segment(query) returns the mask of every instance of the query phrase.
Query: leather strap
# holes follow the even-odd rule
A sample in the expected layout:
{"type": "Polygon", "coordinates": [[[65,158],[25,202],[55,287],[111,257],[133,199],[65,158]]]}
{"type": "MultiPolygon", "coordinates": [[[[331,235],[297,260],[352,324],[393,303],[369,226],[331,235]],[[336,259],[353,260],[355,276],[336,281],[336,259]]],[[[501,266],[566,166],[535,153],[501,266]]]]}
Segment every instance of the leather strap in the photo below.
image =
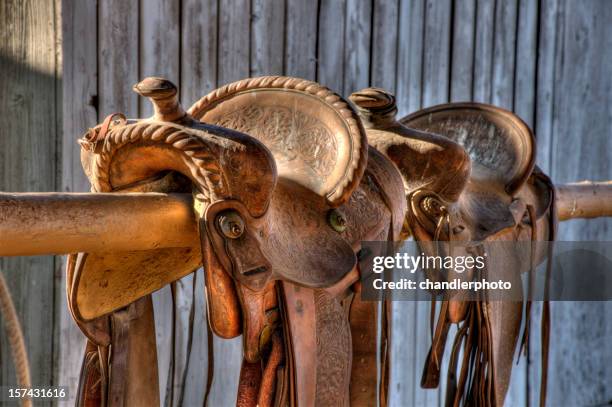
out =
{"type": "Polygon", "coordinates": [[[549,227],[549,239],[548,254],[546,266],[546,270],[544,296],[541,326],[541,365],[542,370],[540,388],[540,406],[544,407],[546,403],[547,391],[548,363],[550,339],[550,304],[549,300],[550,288],[550,282],[552,271],[552,257],[554,253],[554,247],[553,243],[556,238],[557,214],[555,203],[556,199],[556,193],[554,185],[548,176],[538,170],[534,173],[543,180],[548,187],[551,195],[550,200],[550,206],[548,211],[549,227]]]}
{"type": "Polygon", "coordinates": [[[115,117],[119,117],[123,122],[126,118],[124,114],[115,112],[107,116],[104,120],[98,132],[93,129],[90,133],[90,137],[88,141],[94,143],[100,140],[104,140],[109,129],[115,118],[115,117]]]}
{"type": "Polygon", "coordinates": [[[261,379],[257,405],[260,407],[272,407],[276,392],[277,378],[277,370],[284,358],[284,353],[282,339],[278,332],[272,336],[272,347],[261,379]]]}
{"type": "Polygon", "coordinates": [[[262,378],[261,363],[259,362],[250,363],[245,359],[243,359],[240,373],[236,407],[256,407],[257,405],[260,386],[262,378]]]}
{"type": "Polygon", "coordinates": [[[212,329],[210,325],[210,321],[207,321],[205,325],[206,325],[207,338],[207,375],[204,399],[203,406],[207,407],[209,398],[212,387],[214,375],[214,363],[215,365],[213,334],[212,329]]]}
{"type": "Polygon", "coordinates": [[[87,340],[81,369],[77,394],[76,407],[99,407],[103,405],[103,399],[102,397],[103,389],[101,372],[99,362],[99,356],[97,346],[89,340],[87,340]]]}
{"type": "MultiPolygon", "coordinates": [[[[439,384],[441,363],[440,362],[443,355],[448,333],[450,326],[450,322],[447,317],[449,301],[445,299],[442,301],[439,315],[435,330],[432,337],[432,344],[426,358],[425,364],[421,380],[421,387],[426,388],[436,388],[439,384]]],[[[436,305],[432,300],[432,307],[436,305]]]]}
{"type": "Polygon", "coordinates": [[[111,318],[112,324],[112,354],[110,366],[110,379],[108,405],[109,407],[124,406],[124,396],[126,395],[129,346],[129,325],[130,321],[128,308],[113,313],[111,318]]]}
{"type": "MultiPolygon", "coordinates": [[[[377,355],[378,309],[379,301],[362,301],[362,286],[360,282],[354,284],[355,290],[349,309],[349,318],[351,329],[353,356],[353,363],[351,372],[350,399],[351,405],[358,406],[375,406],[377,402],[377,355]]],[[[384,354],[381,354],[381,362],[384,358],[384,354]]]]}
{"type": "Polygon", "coordinates": [[[524,329],[518,354],[518,357],[527,352],[529,347],[529,338],[531,317],[533,293],[535,282],[534,280],[535,276],[535,268],[536,244],[538,233],[536,213],[533,205],[527,205],[526,208],[530,221],[531,227],[530,263],[530,268],[528,274],[528,290],[527,299],[525,307],[525,316],[524,329]]]}
{"type": "Polygon", "coordinates": [[[297,405],[301,407],[310,407],[315,405],[316,386],[317,380],[316,352],[317,348],[316,335],[315,304],[312,289],[301,287],[288,282],[281,281],[284,304],[284,308],[286,315],[285,323],[287,324],[290,336],[290,344],[289,348],[293,361],[293,389],[292,393],[293,399],[290,405],[297,405]]]}
{"type": "Polygon", "coordinates": [[[108,398],[107,407],[122,406],[149,406],[160,405],[159,396],[155,330],[152,301],[150,296],[146,296],[133,303],[126,308],[113,314],[112,319],[112,351],[110,359],[108,398]]]}

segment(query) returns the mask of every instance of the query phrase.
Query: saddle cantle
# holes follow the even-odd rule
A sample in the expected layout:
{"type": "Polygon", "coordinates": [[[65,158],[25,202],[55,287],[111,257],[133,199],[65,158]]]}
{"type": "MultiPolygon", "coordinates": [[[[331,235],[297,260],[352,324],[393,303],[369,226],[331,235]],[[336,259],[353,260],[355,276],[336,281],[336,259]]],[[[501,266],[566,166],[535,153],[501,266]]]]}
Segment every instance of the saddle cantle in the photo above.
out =
{"type": "MultiPolygon", "coordinates": [[[[367,130],[369,142],[393,161],[402,173],[407,201],[406,226],[425,252],[435,255],[434,248],[449,254],[453,245],[453,255],[467,255],[459,243],[469,244],[469,250],[484,251],[487,242],[553,240],[554,233],[553,189],[549,179],[534,167],[535,145],[530,129],[514,114],[492,106],[474,103],[456,103],[436,106],[416,112],[398,121],[394,97],[381,89],[369,88],[351,95],[367,130]]],[[[444,292],[438,317],[433,330],[432,346],[426,361],[421,384],[425,388],[438,387],[441,359],[451,323],[461,323],[452,350],[446,390],[447,404],[501,405],[507,390],[522,318],[522,304],[518,302],[489,301],[486,296],[476,302],[460,300],[454,292],[444,292]],[[464,346],[464,360],[459,364],[459,349],[464,346]]],[[[522,298],[520,274],[545,257],[546,253],[534,253],[528,265],[520,258],[527,258],[509,246],[488,257],[487,268],[512,281],[516,297],[522,298]]],[[[472,279],[472,273],[457,274],[451,271],[448,278],[472,279]]],[[[432,303],[432,319],[436,309],[435,299],[432,303]]],[[[545,321],[542,329],[548,330],[545,321]]],[[[437,274],[437,280],[445,278],[437,274]]],[[[543,390],[546,378],[543,374],[543,390]]]]}
{"type": "Polygon", "coordinates": [[[238,395],[238,405],[321,405],[372,404],[377,398],[376,352],[376,307],[358,301],[359,275],[356,258],[362,240],[395,240],[399,235],[405,211],[402,182],[396,168],[382,155],[368,147],[364,131],[355,112],[340,97],[316,83],[293,78],[267,77],[244,80],[220,88],[196,103],[187,113],[179,106],[175,85],[158,78],[147,78],[134,89],[154,102],[155,116],[142,120],[129,120],[116,114],[84,136],[82,160],[94,192],[133,191],[164,192],[194,192],[193,216],[198,220],[200,240],[190,248],[117,253],[90,253],[71,256],[68,265],[68,299],[73,316],[89,339],[81,380],[80,395],[81,405],[113,405],[128,402],[138,405],[159,403],[154,385],[138,403],[135,397],[157,373],[137,377],[129,372],[152,362],[155,345],[149,294],[204,265],[209,324],[215,334],[227,338],[243,334],[244,358],[238,395]],[[366,382],[352,383],[353,348],[360,357],[358,363],[370,369],[366,382]]]}

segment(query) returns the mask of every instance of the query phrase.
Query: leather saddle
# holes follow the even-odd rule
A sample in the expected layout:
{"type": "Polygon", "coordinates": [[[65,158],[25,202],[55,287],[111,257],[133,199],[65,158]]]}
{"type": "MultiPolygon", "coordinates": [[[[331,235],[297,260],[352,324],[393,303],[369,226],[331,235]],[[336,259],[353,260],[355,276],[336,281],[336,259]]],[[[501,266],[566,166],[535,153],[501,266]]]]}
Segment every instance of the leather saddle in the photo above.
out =
{"type": "MultiPolygon", "coordinates": [[[[261,77],[232,83],[208,94],[186,112],[179,106],[176,86],[161,78],[146,78],[133,89],[151,100],[156,112],[150,119],[132,120],[115,113],[81,138],[83,166],[95,192],[192,192],[200,240],[190,247],[127,252],[82,253],[69,256],[67,272],[67,294],[71,314],[88,339],[79,388],[79,406],[159,405],[151,293],[203,266],[206,278],[206,295],[209,327],[218,337],[229,338],[243,335],[244,355],[237,401],[239,406],[375,405],[379,396],[385,405],[386,368],[377,377],[377,333],[379,317],[385,327],[385,313],[378,315],[376,303],[361,301],[357,258],[362,240],[398,240],[406,210],[402,179],[392,162],[368,145],[365,132],[356,113],[341,97],[313,82],[287,77],[261,77]]],[[[386,361],[386,332],[382,332],[382,359],[386,361]]],[[[207,395],[213,381],[209,371],[207,395]]]]}
{"type": "MultiPolygon", "coordinates": [[[[407,202],[406,228],[427,254],[443,253],[448,255],[485,254],[492,246],[497,249],[488,255],[486,268],[513,282],[516,298],[522,298],[521,273],[532,270],[547,254],[543,246],[527,245],[527,255],[514,245],[496,246],[489,243],[498,241],[527,242],[554,240],[554,190],[549,179],[534,166],[535,146],[533,135],[527,125],[514,114],[493,106],[475,103],[453,103],[436,106],[416,112],[398,121],[394,96],[381,89],[369,88],[353,94],[350,99],[357,107],[367,132],[369,142],[397,165],[403,177],[407,202]]],[[[521,301],[491,301],[485,294],[475,301],[462,300],[460,293],[449,291],[435,294],[443,299],[438,308],[435,298],[432,302],[432,345],[426,360],[421,385],[427,389],[439,386],[440,368],[450,325],[458,322],[458,331],[453,342],[446,391],[446,405],[502,405],[508,388],[515,350],[519,339],[523,310],[521,301]]],[[[543,320],[543,346],[542,405],[545,399],[548,334],[548,306],[545,302],[543,320]]],[[[428,270],[432,278],[439,280],[455,278],[470,280],[475,277],[473,273],[454,273],[452,269],[447,276],[428,270]]],[[[521,349],[528,343],[528,327],[523,333],[521,349]]],[[[527,298],[526,319],[530,314],[530,298],[527,298]]]]}

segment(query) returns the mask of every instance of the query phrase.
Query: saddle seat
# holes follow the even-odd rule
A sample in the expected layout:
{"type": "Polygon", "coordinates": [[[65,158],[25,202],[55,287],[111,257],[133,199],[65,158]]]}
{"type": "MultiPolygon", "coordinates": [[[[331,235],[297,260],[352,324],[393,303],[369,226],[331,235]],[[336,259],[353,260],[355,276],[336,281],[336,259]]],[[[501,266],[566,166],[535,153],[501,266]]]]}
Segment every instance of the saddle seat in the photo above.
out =
{"type": "Polygon", "coordinates": [[[400,122],[410,128],[444,137],[460,145],[469,155],[471,167],[464,189],[456,202],[448,202],[454,206],[455,219],[452,225],[463,225],[469,232],[469,240],[474,241],[482,241],[501,231],[517,224],[516,208],[512,206],[517,193],[522,188],[534,169],[535,155],[535,144],[531,131],[525,123],[512,113],[493,106],[476,103],[455,103],[435,106],[421,110],[403,118],[400,122]]]}

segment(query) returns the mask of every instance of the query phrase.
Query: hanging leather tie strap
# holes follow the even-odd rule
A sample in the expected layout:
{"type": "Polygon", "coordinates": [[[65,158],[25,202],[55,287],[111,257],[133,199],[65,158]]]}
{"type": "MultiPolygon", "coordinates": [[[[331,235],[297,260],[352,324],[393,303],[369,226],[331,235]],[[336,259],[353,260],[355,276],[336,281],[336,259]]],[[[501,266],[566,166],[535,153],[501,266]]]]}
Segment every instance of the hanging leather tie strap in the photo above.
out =
{"type": "Polygon", "coordinates": [[[276,388],[277,374],[277,370],[283,361],[284,359],[284,353],[282,337],[279,332],[275,332],[272,337],[272,348],[268,357],[263,373],[260,384],[258,399],[258,407],[272,407],[276,393],[279,389],[276,388]]]}
{"type": "Polygon", "coordinates": [[[528,296],[525,308],[525,325],[516,363],[521,355],[528,352],[529,344],[529,337],[532,306],[533,296],[535,272],[536,265],[535,264],[537,233],[538,233],[535,209],[533,205],[527,205],[527,210],[531,225],[530,263],[530,267],[528,277],[528,296]]]}
{"type": "MultiPolygon", "coordinates": [[[[421,379],[421,387],[426,388],[434,388],[439,385],[440,373],[440,360],[443,354],[450,325],[448,318],[448,308],[449,304],[448,299],[444,299],[441,304],[437,322],[436,321],[436,315],[437,301],[434,294],[432,295],[430,317],[430,332],[432,343],[424,367],[421,379]]],[[[452,255],[452,233],[450,215],[446,206],[442,204],[438,207],[440,212],[437,216],[433,238],[433,242],[435,249],[435,256],[439,256],[440,248],[440,238],[445,225],[448,231],[448,235],[449,255],[452,255]]],[[[436,194],[431,192],[438,201],[443,202],[436,194]]],[[[414,216],[409,210],[409,215],[414,216]]],[[[412,199],[413,193],[409,199],[412,199]]]]}
{"type": "Polygon", "coordinates": [[[548,365],[550,338],[550,304],[549,300],[550,290],[550,282],[552,271],[552,259],[554,252],[554,242],[556,238],[557,212],[555,204],[556,198],[556,193],[555,188],[551,180],[541,172],[536,173],[547,185],[551,195],[551,199],[548,213],[549,229],[548,255],[547,257],[543,307],[541,329],[541,359],[542,369],[540,389],[540,406],[544,407],[546,403],[548,365]]]}
{"type": "MultiPolygon", "coordinates": [[[[448,297],[442,301],[435,334],[433,332],[433,325],[435,317],[436,302],[435,297],[432,300],[431,320],[432,338],[432,350],[431,354],[433,359],[433,363],[438,371],[438,378],[440,366],[439,359],[441,358],[445,343],[449,327],[447,319],[448,307],[448,297]]],[[[452,240],[451,217],[445,205],[440,207],[441,213],[437,225],[434,237],[434,239],[436,246],[436,257],[439,257],[439,239],[445,223],[447,227],[448,245],[448,255],[452,258],[452,240]]]]}
{"type": "Polygon", "coordinates": [[[213,335],[212,330],[208,321],[204,324],[206,325],[207,339],[207,374],[205,392],[203,404],[204,407],[207,407],[212,387],[214,374],[214,350],[213,335]]]}
{"type": "Polygon", "coordinates": [[[88,133],[85,138],[85,140],[79,140],[79,144],[83,145],[83,141],[96,144],[94,143],[105,139],[108,132],[112,124],[125,123],[126,117],[124,114],[115,112],[107,116],[99,127],[94,128],[90,128],[88,133]]]}

